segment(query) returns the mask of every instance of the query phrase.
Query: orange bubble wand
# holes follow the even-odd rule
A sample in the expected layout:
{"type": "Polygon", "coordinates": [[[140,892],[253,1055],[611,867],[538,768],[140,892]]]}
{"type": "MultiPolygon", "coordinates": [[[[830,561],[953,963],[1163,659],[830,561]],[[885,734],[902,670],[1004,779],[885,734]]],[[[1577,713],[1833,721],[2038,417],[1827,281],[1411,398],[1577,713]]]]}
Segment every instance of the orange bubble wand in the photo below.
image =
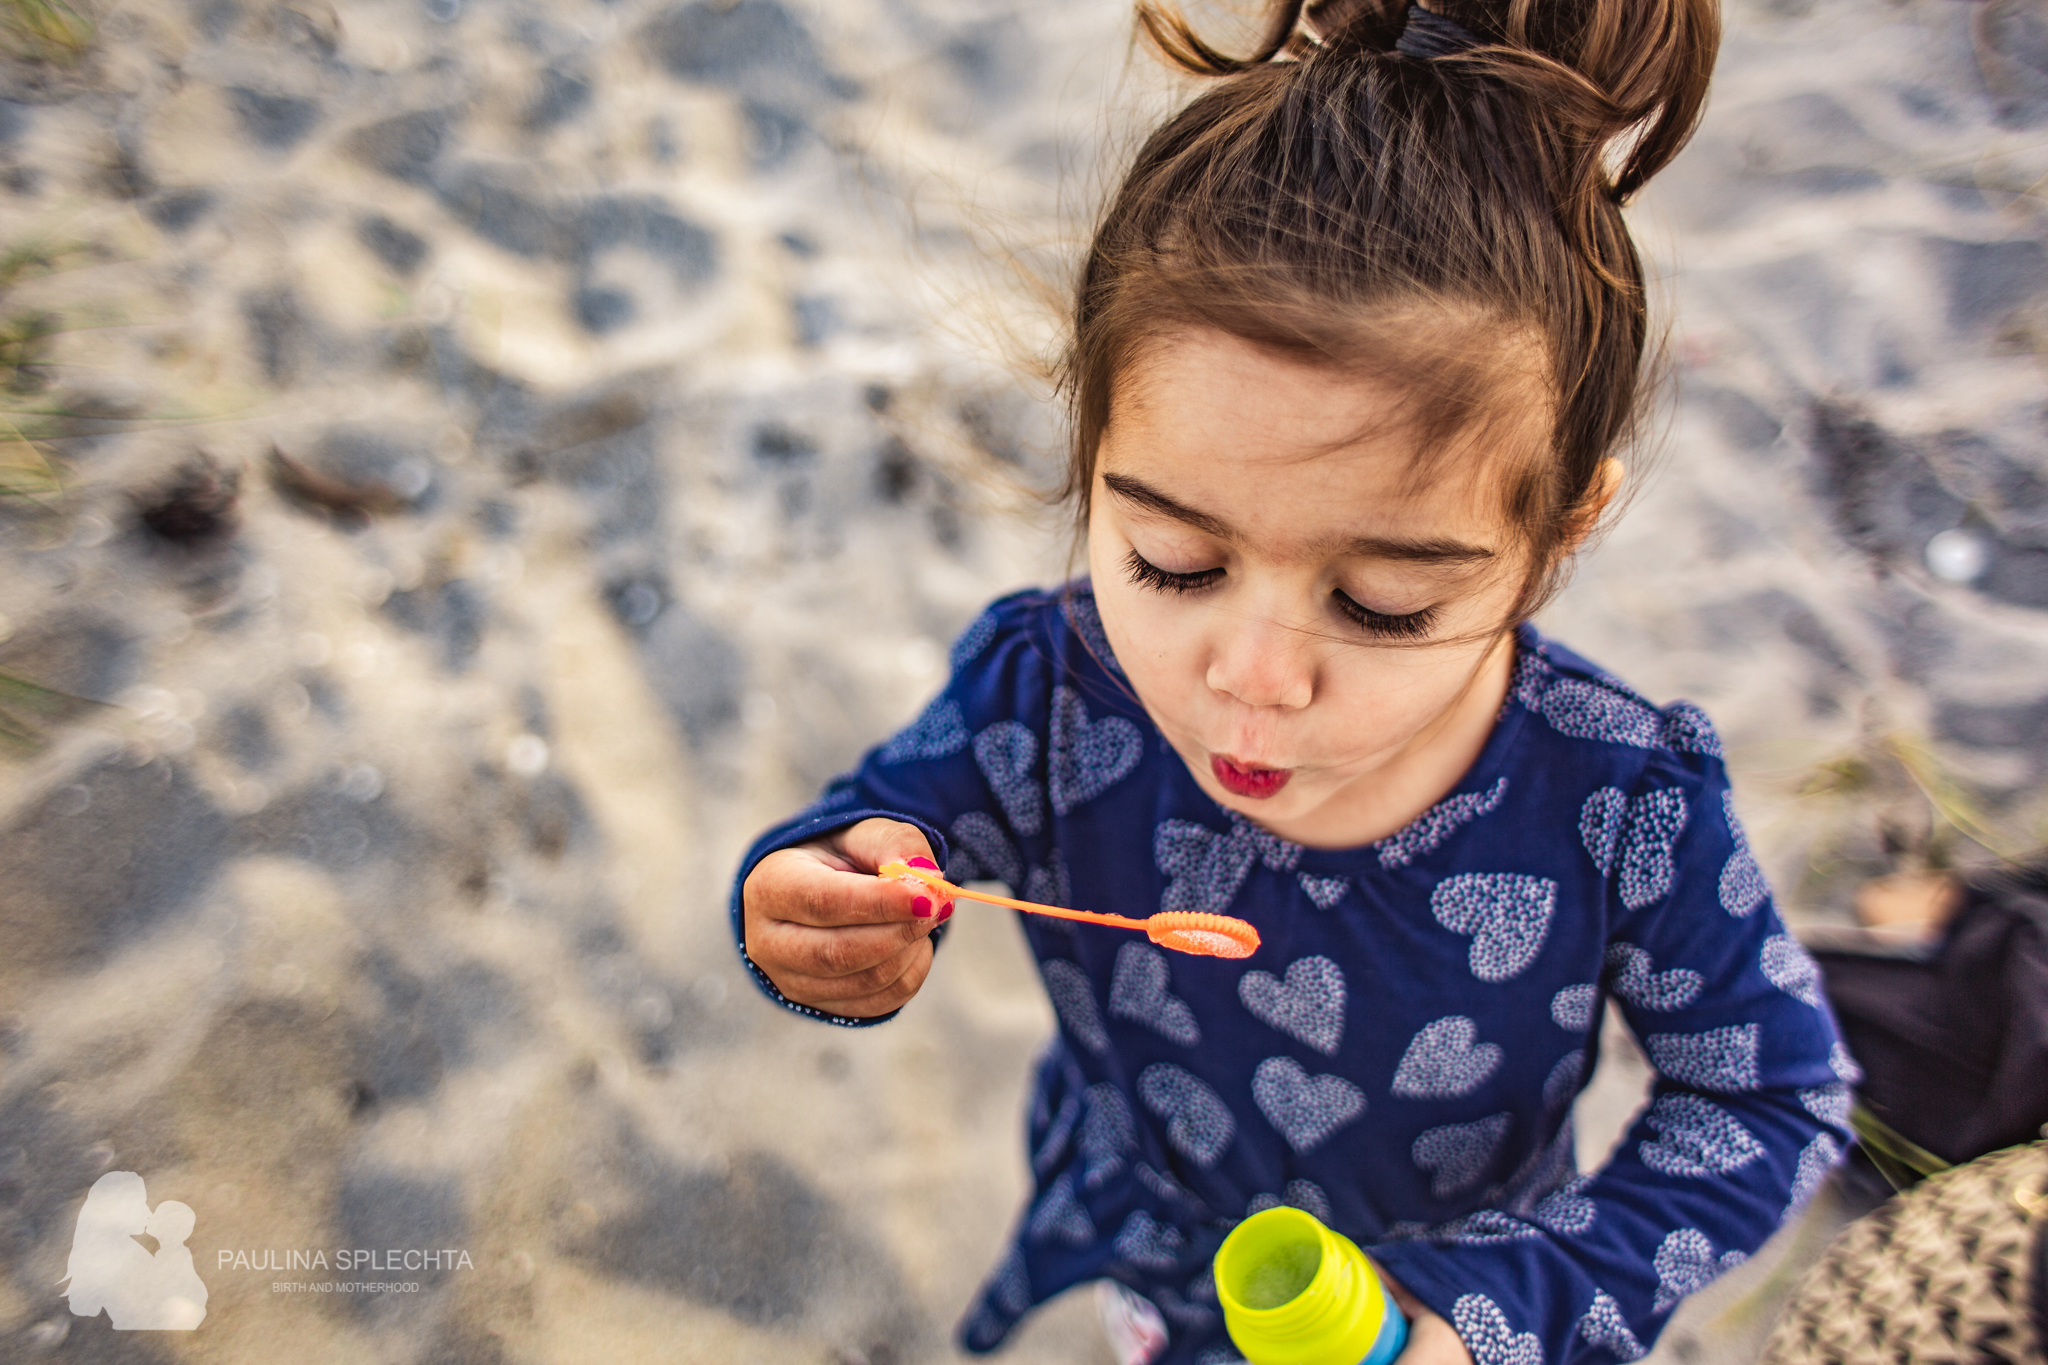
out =
{"type": "Polygon", "coordinates": [[[1200,912],[1161,912],[1144,919],[1066,909],[979,892],[950,883],[937,872],[896,861],[886,862],[876,871],[879,877],[913,881],[954,899],[968,899],[1065,920],[1145,932],[1154,944],[1185,953],[1236,959],[1251,956],[1261,944],[1256,927],[1238,918],[1200,912]]]}

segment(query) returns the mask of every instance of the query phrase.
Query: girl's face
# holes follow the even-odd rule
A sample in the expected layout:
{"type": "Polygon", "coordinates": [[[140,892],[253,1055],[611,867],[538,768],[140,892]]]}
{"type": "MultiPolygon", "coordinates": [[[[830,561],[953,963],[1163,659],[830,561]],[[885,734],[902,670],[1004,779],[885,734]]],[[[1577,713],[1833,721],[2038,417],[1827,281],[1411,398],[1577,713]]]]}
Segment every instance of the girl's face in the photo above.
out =
{"type": "Polygon", "coordinates": [[[1452,450],[1431,477],[1415,479],[1415,443],[1396,420],[1394,396],[1373,384],[1276,356],[1223,333],[1200,332],[1157,346],[1121,385],[1098,454],[1089,527],[1089,566],[1106,633],[1139,699],[1207,794],[1277,834],[1316,847],[1352,847],[1393,833],[1449,791],[1478,756],[1504,698],[1513,661],[1512,635],[1501,628],[1527,572],[1479,450],[1452,450]]]}

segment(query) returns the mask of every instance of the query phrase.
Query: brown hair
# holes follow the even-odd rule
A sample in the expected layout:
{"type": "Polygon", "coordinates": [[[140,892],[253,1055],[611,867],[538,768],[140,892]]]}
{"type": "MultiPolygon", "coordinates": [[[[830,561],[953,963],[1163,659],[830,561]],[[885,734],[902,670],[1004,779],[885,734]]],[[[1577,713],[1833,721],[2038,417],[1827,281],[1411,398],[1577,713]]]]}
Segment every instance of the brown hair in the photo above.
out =
{"type": "Polygon", "coordinates": [[[1139,26],[1174,66],[1217,81],[1149,137],[1105,210],[1084,263],[1064,377],[1075,420],[1066,489],[1086,525],[1098,446],[1111,418],[1112,391],[1149,344],[1174,331],[1208,327],[1325,364],[1369,367],[1411,392],[1424,434],[1453,435],[1498,406],[1502,377],[1536,355],[1549,399],[1549,455],[1511,474],[1505,506],[1534,566],[1515,613],[1531,614],[1561,581],[1565,547],[1586,528],[1601,462],[1636,429],[1648,336],[1642,265],[1620,214],[1622,203],[1681,150],[1700,118],[1720,32],[1716,0],[1436,0],[1412,41],[1407,0],[1277,0],[1258,48],[1238,59],[1209,46],[1173,8],[1139,0],[1139,26]]]}

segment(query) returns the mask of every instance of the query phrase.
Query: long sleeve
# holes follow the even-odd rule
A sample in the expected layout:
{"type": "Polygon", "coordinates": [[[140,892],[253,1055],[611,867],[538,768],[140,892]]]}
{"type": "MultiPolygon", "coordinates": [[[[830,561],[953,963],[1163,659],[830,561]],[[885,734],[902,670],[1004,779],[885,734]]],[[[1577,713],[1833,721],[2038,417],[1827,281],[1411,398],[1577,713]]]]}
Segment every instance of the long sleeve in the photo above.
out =
{"type": "MultiPolygon", "coordinates": [[[[1677,1302],[1756,1250],[1812,1193],[1845,1151],[1852,1062],[1841,1045],[1811,957],[1787,934],[1730,806],[1727,780],[1715,755],[1663,755],[1631,792],[1604,786],[1586,800],[1578,822],[1587,853],[1607,879],[1611,929],[1602,980],[1558,991],[1550,1011],[1559,1028],[1594,1039],[1605,999],[1616,1001],[1657,1072],[1650,1103],[1602,1171],[1520,1199],[1504,1194],[1498,1204],[1419,1238],[1375,1249],[1393,1276],[1457,1327],[1479,1365],[1628,1361],[1643,1356],[1677,1302]]],[[[1580,1088],[1594,1061],[1590,1048],[1578,1061],[1568,1054],[1554,1075],[1562,1099],[1580,1088]]]]}
{"type": "MultiPolygon", "coordinates": [[[[853,1019],[826,1013],[785,998],[747,953],[743,898],[746,879],[761,860],[777,850],[817,839],[875,816],[911,823],[921,830],[939,862],[956,881],[988,876],[1024,887],[1023,854],[1043,827],[1045,792],[1028,776],[1038,755],[1038,734],[1018,717],[1043,716],[1047,710],[1044,654],[1029,628],[1030,612],[1045,596],[1027,592],[996,602],[965,630],[950,652],[950,681],[910,726],[868,752],[855,769],[833,780],[817,801],[757,838],[740,863],[729,902],[732,929],[742,960],[756,983],[772,1000],[806,1017],[854,1028],[894,1018],[853,1019]]],[[[944,933],[943,926],[932,934],[935,948],[944,933]]]]}

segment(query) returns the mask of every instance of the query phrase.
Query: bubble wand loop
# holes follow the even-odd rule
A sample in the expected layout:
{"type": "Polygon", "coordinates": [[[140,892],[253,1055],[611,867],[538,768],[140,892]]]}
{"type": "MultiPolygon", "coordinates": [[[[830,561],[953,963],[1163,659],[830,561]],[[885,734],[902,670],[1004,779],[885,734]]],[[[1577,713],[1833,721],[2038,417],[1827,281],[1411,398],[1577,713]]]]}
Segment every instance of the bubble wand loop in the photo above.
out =
{"type": "Polygon", "coordinates": [[[1255,927],[1242,919],[1200,912],[1161,912],[1144,919],[1068,909],[1004,897],[963,888],[944,879],[939,873],[893,860],[878,868],[876,876],[915,882],[955,899],[968,899],[1055,918],[1143,932],[1157,945],[1186,953],[1229,958],[1249,957],[1259,946],[1261,940],[1255,927]]]}

